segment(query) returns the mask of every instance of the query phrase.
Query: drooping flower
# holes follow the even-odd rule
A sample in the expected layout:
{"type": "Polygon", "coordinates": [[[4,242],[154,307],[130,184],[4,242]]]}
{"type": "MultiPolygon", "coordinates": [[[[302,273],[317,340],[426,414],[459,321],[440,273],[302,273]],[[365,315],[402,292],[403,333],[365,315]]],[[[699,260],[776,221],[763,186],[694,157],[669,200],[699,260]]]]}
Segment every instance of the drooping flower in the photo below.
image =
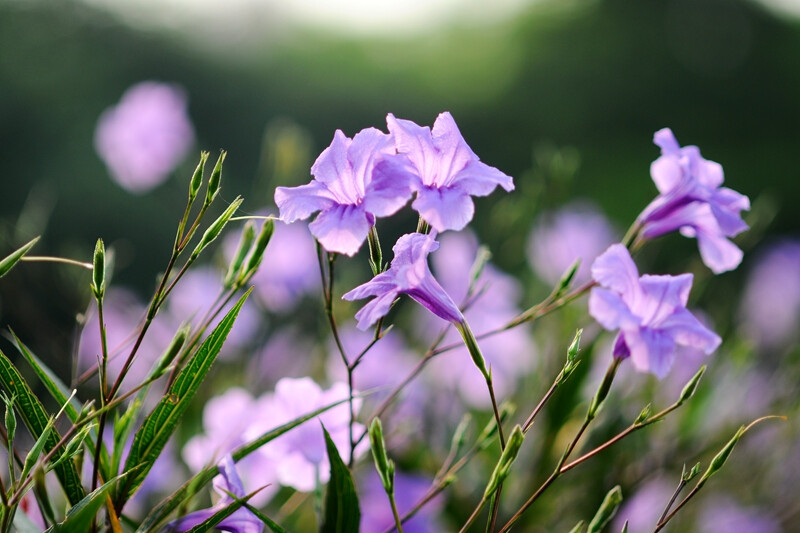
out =
{"type": "Polygon", "coordinates": [[[741,211],[750,209],[749,198],[722,185],[724,178],[722,167],[718,163],[704,159],[696,146],[680,147],[671,130],[665,127],[654,134],[654,141],[661,149],[662,154],[651,166],[651,176],[659,191],[659,195],[646,207],[639,217],[639,221],[643,226],[643,235],[648,238],[679,230],[684,236],[697,238],[701,256],[705,264],[716,274],[735,269],[742,260],[742,251],[728,239],[747,229],[747,224],[741,219],[741,211]]]}
{"type": "Polygon", "coordinates": [[[637,370],[652,373],[660,378],[664,377],[673,363],[677,345],[696,347],[709,355],[719,346],[721,339],[704,325],[685,308],[693,279],[691,274],[672,276],[639,275],[627,249],[619,244],[615,244],[595,260],[592,266],[592,277],[601,286],[593,288],[589,300],[589,313],[607,330],[620,330],[614,349],[614,356],[620,358],[630,357],[637,370]]]}
{"type": "Polygon", "coordinates": [[[388,313],[394,300],[401,294],[407,294],[437,316],[451,322],[463,322],[463,316],[454,302],[432,275],[427,263],[427,256],[439,246],[432,235],[414,233],[401,236],[393,248],[394,256],[390,268],[376,276],[370,281],[355,288],[344,295],[343,299],[352,301],[372,296],[376,297],[365,305],[355,316],[359,329],[365,330],[388,313]]]}
{"type": "Polygon", "coordinates": [[[440,232],[450,229],[461,231],[473,217],[474,205],[471,196],[487,196],[499,185],[507,191],[514,190],[513,179],[496,168],[483,164],[466,143],[450,113],[444,111],[437,118],[432,129],[420,126],[410,120],[398,119],[391,114],[387,115],[387,126],[394,139],[398,153],[407,155],[415,169],[416,178],[413,184],[417,194],[412,206],[433,228],[440,232]]]}
{"type": "Polygon", "coordinates": [[[411,195],[410,182],[413,176],[409,171],[407,159],[396,155],[392,137],[374,128],[367,128],[355,135],[353,139],[348,138],[341,130],[337,130],[331,145],[322,152],[310,169],[314,179],[308,184],[296,187],[277,187],[275,194],[275,201],[280,210],[282,220],[289,223],[299,219],[306,219],[315,212],[321,212],[309,226],[311,232],[327,251],[341,253],[351,256],[357,252],[375,221],[375,217],[390,216],[403,207],[411,195]]]}
{"type": "MultiPolygon", "coordinates": [[[[215,491],[222,496],[218,503],[210,508],[196,511],[170,523],[166,528],[166,532],[184,532],[192,529],[234,502],[231,494],[241,499],[246,496],[245,492],[231,456],[226,454],[218,464],[219,474],[213,481],[215,491]]],[[[214,527],[215,530],[231,533],[263,533],[263,524],[260,519],[247,508],[241,507],[225,518],[214,527]]]]}
{"type": "Polygon", "coordinates": [[[108,168],[113,179],[123,188],[134,193],[143,193],[162,183],[186,155],[194,140],[194,132],[187,113],[187,100],[185,92],[173,85],[150,81],[146,81],[133,86],[125,92],[119,104],[106,110],[99,119],[95,133],[95,149],[108,168]]]}

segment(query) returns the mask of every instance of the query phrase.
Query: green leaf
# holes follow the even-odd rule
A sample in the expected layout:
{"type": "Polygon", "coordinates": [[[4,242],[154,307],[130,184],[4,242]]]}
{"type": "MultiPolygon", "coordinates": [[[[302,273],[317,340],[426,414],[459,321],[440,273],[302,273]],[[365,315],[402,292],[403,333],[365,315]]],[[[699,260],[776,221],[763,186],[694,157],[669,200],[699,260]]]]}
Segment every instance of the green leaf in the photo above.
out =
{"type": "Polygon", "coordinates": [[[0,278],[7,274],[36,243],[41,238],[37,236],[37,237],[33,239],[0,261],[0,278]]]}
{"type": "Polygon", "coordinates": [[[178,375],[172,385],[153,410],[136,433],[124,469],[125,473],[137,467],[136,472],[130,476],[120,485],[115,498],[116,509],[121,509],[125,502],[129,499],[142,483],[177,426],[181,418],[203,380],[210,369],[222,347],[223,343],[250,291],[248,291],[239,300],[202,344],[178,375]]]}
{"type": "Polygon", "coordinates": [[[288,533],[288,531],[265,515],[260,511],[254,507],[248,504],[245,504],[245,507],[249,510],[273,531],[273,533],[288,533]]]}
{"type": "MultiPolygon", "coordinates": [[[[0,385],[6,390],[8,394],[16,396],[15,407],[34,438],[38,438],[44,432],[47,427],[49,416],[39,400],[33,393],[27,383],[4,353],[0,349],[0,385]]],[[[82,500],[85,494],[77,471],[73,462],[64,462],[56,467],[55,471],[59,481],[64,489],[68,499],[73,505],[82,500]]],[[[48,452],[54,448],[60,440],[60,436],[56,429],[50,428],[44,444],[45,450],[48,452]]]]}
{"type": "MultiPolygon", "coordinates": [[[[157,529],[160,523],[164,521],[169,514],[192,497],[218,474],[218,467],[214,465],[202,470],[185,483],[171,495],[156,506],[147,516],[136,531],[136,533],[151,533],[157,529]]],[[[348,401],[348,399],[343,399],[325,406],[262,434],[259,438],[236,449],[232,454],[233,460],[238,461],[250,454],[262,446],[298,426],[316,417],[330,409],[348,401]]]]}
{"type": "Polygon", "coordinates": [[[321,533],[355,533],[359,532],[360,514],[358,499],[351,473],[341,458],[336,447],[323,425],[324,434],[331,472],[325,500],[325,510],[321,533]]]}
{"type": "Polygon", "coordinates": [[[45,533],[55,533],[60,532],[65,533],[87,531],[91,530],[91,524],[100,509],[104,504],[106,500],[106,495],[123,475],[115,478],[107,482],[89,494],[68,511],[64,520],[48,529],[45,533]]]}

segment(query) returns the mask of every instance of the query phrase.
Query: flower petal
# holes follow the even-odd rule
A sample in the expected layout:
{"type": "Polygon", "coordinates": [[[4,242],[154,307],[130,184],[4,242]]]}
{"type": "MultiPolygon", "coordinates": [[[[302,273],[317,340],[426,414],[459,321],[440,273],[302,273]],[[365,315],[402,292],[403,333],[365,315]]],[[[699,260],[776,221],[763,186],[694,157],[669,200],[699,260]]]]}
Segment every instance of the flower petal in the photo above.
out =
{"type": "Polygon", "coordinates": [[[643,296],[634,312],[643,319],[643,325],[658,325],[662,320],[676,309],[686,305],[693,281],[693,274],[683,274],[678,276],[660,275],[643,275],[640,279],[639,283],[642,290],[643,296]]]}
{"type": "Polygon", "coordinates": [[[363,206],[351,205],[334,205],[333,207],[321,212],[309,226],[310,231],[327,251],[340,253],[350,256],[354,256],[368,235],[371,225],[368,220],[363,206]]]}
{"type": "Polygon", "coordinates": [[[659,326],[660,329],[670,335],[677,344],[697,348],[707,354],[713,353],[721,343],[721,338],[715,333],[700,322],[694,315],[684,308],[680,308],[675,310],[672,314],[663,320],[659,326]]]}
{"type": "Polygon", "coordinates": [[[439,232],[450,229],[458,231],[464,228],[471,220],[474,214],[474,204],[469,195],[458,187],[446,188],[423,187],[417,193],[417,197],[411,206],[420,214],[420,216],[439,232]]]}
{"type": "Polygon", "coordinates": [[[337,129],[330,145],[322,151],[314,163],[311,168],[311,173],[318,182],[325,183],[330,183],[335,182],[345,175],[351,176],[352,170],[347,158],[347,151],[352,141],[342,131],[337,129]]]}
{"type": "Polygon", "coordinates": [[[609,290],[596,287],[591,291],[588,305],[590,315],[607,330],[614,330],[619,329],[624,325],[629,327],[638,325],[640,321],[630,310],[627,305],[618,294],[609,290]]]}
{"type": "Polygon", "coordinates": [[[698,245],[703,262],[716,274],[736,269],[741,262],[744,253],[734,244],[723,236],[698,229],[697,234],[698,245]]]}
{"type": "Polygon", "coordinates": [[[280,217],[284,222],[289,223],[307,218],[316,211],[328,209],[336,204],[329,190],[315,180],[307,184],[296,187],[277,187],[274,196],[275,202],[280,211],[280,217]]]}
{"type": "Polygon", "coordinates": [[[629,296],[635,296],[640,291],[639,286],[638,271],[627,249],[622,244],[613,244],[605,252],[596,258],[592,265],[592,278],[601,285],[618,293],[625,299],[629,296]]]}
{"type": "Polygon", "coordinates": [[[513,179],[496,168],[485,164],[479,161],[475,160],[469,162],[461,171],[457,173],[453,179],[453,183],[457,183],[460,188],[467,193],[473,196],[487,196],[499,185],[508,192],[514,190],[513,179]]]}
{"type": "Polygon", "coordinates": [[[664,377],[671,367],[675,357],[675,343],[671,336],[666,332],[650,328],[640,328],[634,330],[624,331],[625,340],[630,352],[630,358],[637,370],[652,373],[660,379],[664,377]]]}
{"type": "Polygon", "coordinates": [[[369,302],[356,313],[355,318],[358,322],[357,327],[362,330],[366,330],[389,312],[394,301],[400,293],[396,290],[391,290],[378,296],[369,302]]]}
{"type": "Polygon", "coordinates": [[[412,121],[403,119],[397,119],[390,112],[387,116],[387,128],[394,137],[396,149],[399,154],[405,154],[419,173],[420,178],[423,184],[432,185],[436,175],[438,152],[434,145],[429,127],[421,127],[412,121]]]}
{"type": "Polygon", "coordinates": [[[436,176],[435,184],[439,187],[446,187],[453,184],[456,176],[467,164],[473,161],[478,162],[478,156],[470,149],[459,130],[450,112],[443,112],[437,118],[431,132],[434,146],[438,149],[436,176]]]}
{"type": "Polygon", "coordinates": [[[390,216],[403,207],[408,201],[412,193],[412,183],[420,181],[407,157],[400,155],[385,156],[375,164],[372,174],[372,180],[367,186],[363,204],[366,211],[380,217],[390,216]]]}

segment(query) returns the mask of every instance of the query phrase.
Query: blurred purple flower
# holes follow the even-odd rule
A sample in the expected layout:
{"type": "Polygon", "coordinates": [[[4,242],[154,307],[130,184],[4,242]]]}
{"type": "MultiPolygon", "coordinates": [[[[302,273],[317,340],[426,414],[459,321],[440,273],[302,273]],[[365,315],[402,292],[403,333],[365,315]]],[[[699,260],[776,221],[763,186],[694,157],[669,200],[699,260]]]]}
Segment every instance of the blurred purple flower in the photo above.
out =
{"type": "MultiPolygon", "coordinates": [[[[476,285],[474,300],[464,313],[471,328],[478,334],[501,327],[519,313],[517,303],[522,290],[518,282],[512,277],[498,270],[490,263],[486,263],[476,285]]],[[[487,363],[491,367],[496,394],[500,397],[505,397],[513,392],[519,378],[532,368],[536,355],[536,349],[530,335],[530,327],[524,325],[480,341],[480,346],[487,363]]],[[[470,232],[446,233],[441,236],[441,249],[431,260],[433,269],[443,288],[459,302],[465,302],[471,281],[472,270],[478,251],[478,241],[470,232]]],[[[428,374],[438,390],[444,388],[457,391],[462,399],[472,407],[485,408],[490,406],[490,399],[485,390],[485,378],[469,365],[455,365],[454,361],[468,356],[465,346],[449,352],[439,355],[428,365],[428,374]]],[[[427,338],[434,339],[446,324],[421,313],[418,317],[418,327],[427,338]]],[[[447,334],[446,343],[461,343],[461,336],[452,328],[447,334]]]]}
{"type": "Polygon", "coordinates": [[[462,230],[474,215],[474,206],[471,196],[488,196],[498,184],[507,191],[514,190],[513,179],[495,168],[480,162],[478,157],[467,145],[450,113],[444,112],[437,117],[432,130],[428,126],[422,127],[409,120],[397,119],[391,114],[387,115],[387,126],[394,139],[398,153],[407,155],[416,170],[414,189],[418,192],[412,206],[436,231],[462,230]]]}
{"type": "MultiPolygon", "coordinates": [[[[254,438],[261,435],[245,435],[246,431],[262,417],[272,407],[272,399],[269,394],[255,399],[246,390],[234,387],[229,389],[222,394],[207,401],[202,416],[203,433],[192,437],[182,448],[182,457],[191,470],[198,471],[248,442],[247,438],[254,438]]],[[[271,460],[260,454],[251,454],[240,461],[245,483],[250,490],[266,485],[270,485],[255,495],[251,500],[254,505],[261,505],[267,502],[278,490],[276,473],[277,467],[271,460]]]]}
{"type": "Polygon", "coordinates": [[[577,259],[582,260],[576,276],[576,281],[584,281],[589,277],[591,262],[611,244],[617,240],[615,231],[607,218],[594,204],[584,201],[578,201],[560,208],[557,212],[546,213],[538,219],[528,240],[527,255],[529,262],[540,279],[550,284],[556,284],[577,259]]]}
{"type": "Polygon", "coordinates": [[[152,81],[146,81],[133,86],[126,91],[117,105],[104,111],[99,119],[95,133],[95,149],[108,168],[114,181],[129,192],[143,193],[161,184],[184,158],[192,145],[194,137],[193,129],[187,114],[187,99],[183,90],[176,86],[152,81]]]}
{"type": "Polygon", "coordinates": [[[788,345],[797,338],[800,317],[800,241],[787,239],[773,244],[761,254],[748,276],[740,307],[740,314],[747,332],[762,348],[772,349],[788,345]]]}
{"type": "MultiPolygon", "coordinates": [[[[193,512],[168,524],[166,528],[166,532],[185,532],[202,523],[218,512],[227,507],[235,501],[230,494],[240,499],[246,496],[242,483],[237,473],[233,460],[230,455],[225,455],[218,464],[219,474],[213,481],[215,491],[222,497],[214,507],[193,512]]],[[[260,519],[248,509],[241,507],[225,518],[214,527],[215,530],[231,533],[261,533],[263,529],[263,524],[260,519]]]]}
{"type": "Polygon", "coordinates": [[[778,520],[767,513],[754,507],[743,507],[738,505],[731,500],[717,496],[703,506],[698,521],[699,533],[781,533],[783,529],[778,520]]]}
{"type": "MultiPolygon", "coordinates": [[[[263,457],[276,465],[277,480],[282,484],[306,492],[313,491],[318,484],[326,482],[330,473],[327,464],[327,455],[321,424],[323,424],[346,464],[350,458],[349,429],[350,416],[348,403],[344,402],[261,447],[254,455],[263,457]]],[[[323,390],[310,378],[293,379],[285,378],[276,383],[275,392],[268,404],[260,410],[257,417],[244,433],[245,439],[253,439],[265,432],[332,403],[348,398],[348,386],[343,383],[335,383],[329,390],[323,390]]],[[[366,439],[356,449],[356,455],[360,455],[369,448],[366,439]]],[[[358,435],[365,428],[360,424],[354,423],[354,434],[358,435]]],[[[361,404],[360,399],[355,399],[354,408],[357,414],[361,404]]]]}
{"type": "MultiPolygon", "coordinates": [[[[362,489],[359,493],[359,501],[361,513],[360,530],[366,533],[381,532],[392,527],[395,523],[390,504],[377,473],[372,469],[362,485],[362,489]]],[[[396,472],[394,481],[395,489],[395,500],[401,517],[413,507],[430,489],[432,480],[426,477],[396,472]]],[[[437,522],[436,518],[443,506],[442,497],[436,497],[425,505],[410,519],[403,523],[403,530],[408,533],[433,533],[442,531],[441,525],[437,522]]]]}
{"type": "Polygon", "coordinates": [[[464,319],[459,309],[433,276],[428,268],[427,255],[439,247],[433,236],[417,233],[402,235],[393,247],[394,257],[388,270],[377,275],[370,281],[357,287],[345,294],[342,298],[350,301],[375,296],[377,297],[365,305],[355,316],[359,329],[365,330],[388,313],[394,300],[401,294],[407,294],[437,316],[451,322],[459,322],[464,319]]]}
{"type": "Polygon", "coordinates": [[[686,237],[696,237],[703,261],[715,274],[735,269],[742,260],[742,251],[727,239],[749,228],[739,213],[750,208],[749,198],[721,185],[724,179],[722,167],[718,163],[704,159],[696,146],[680,147],[671,130],[665,127],[654,134],[654,143],[661,147],[661,156],[651,164],[651,176],[659,191],[659,195],[641,213],[638,220],[643,226],[643,236],[650,238],[677,230],[686,237]]]}
{"type": "Polygon", "coordinates": [[[721,339],[692,315],[686,308],[693,277],[690,273],[677,276],[661,276],[645,275],[640,277],[627,249],[619,244],[614,244],[592,264],[592,277],[602,288],[596,287],[592,290],[589,301],[589,313],[607,330],[620,330],[614,349],[614,356],[620,358],[630,357],[637,370],[652,373],[660,378],[664,377],[670,368],[674,359],[677,345],[692,346],[710,354],[719,346],[721,339]]]}
{"type": "Polygon", "coordinates": [[[624,524],[627,520],[630,533],[648,532],[653,531],[674,490],[673,486],[666,479],[658,477],[638,487],[632,497],[625,499],[619,511],[614,518],[610,531],[621,531],[624,524]]]}
{"type": "Polygon", "coordinates": [[[308,184],[296,187],[278,187],[275,192],[275,201],[280,210],[281,219],[288,223],[307,218],[316,211],[321,212],[309,226],[311,232],[326,250],[353,256],[364,241],[376,217],[390,216],[404,206],[411,194],[409,183],[412,177],[405,157],[396,156],[392,137],[374,128],[367,128],[356,134],[353,139],[347,138],[341,130],[337,130],[331,145],[322,152],[310,169],[314,179],[308,184]]]}

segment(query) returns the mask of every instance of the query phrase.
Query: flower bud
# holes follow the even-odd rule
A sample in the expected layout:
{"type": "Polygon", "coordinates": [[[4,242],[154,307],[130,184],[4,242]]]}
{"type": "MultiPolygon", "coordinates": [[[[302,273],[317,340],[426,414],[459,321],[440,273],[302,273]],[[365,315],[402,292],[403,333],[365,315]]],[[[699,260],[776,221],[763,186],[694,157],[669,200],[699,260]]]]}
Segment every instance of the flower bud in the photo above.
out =
{"type": "Polygon", "coordinates": [[[227,152],[223,150],[221,151],[210,178],[208,184],[204,205],[207,206],[211,204],[217,195],[220,189],[220,185],[222,168],[227,152]]]}
{"type": "Polygon", "coordinates": [[[524,438],[521,426],[518,424],[514,426],[499,460],[491,476],[484,493],[483,498],[486,499],[497,490],[497,488],[509,474],[512,465],[518,454],[524,438]]]}
{"type": "Polygon", "coordinates": [[[253,276],[260,265],[263,259],[266,248],[272,237],[274,230],[274,222],[271,218],[264,221],[262,228],[248,257],[243,271],[242,282],[249,280],[253,276]]]}
{"type": "Polygon", "coordinates": [[[241,237],[236,251],[227,271],[223,281],[223,287],[227,288],[231,288],[239,277],[241,273],[242,266],[255,238],[255,227],[253,221],[248,221],[242,229],[241,237]]]}
{"type": "Polygon", "coordinates": [[[618,508],[622,501],[622,493],[619,485],[608,492],[601,505],[588,527],[587,533],[600,533],[616,513],[618,508]]]}
{"type": "Polygon", "coordinates": [[[204,172],[204,167],[210,152],[202,151],[198,165],[190,181],[189,194],[189,204],[193,203],[201,186],[204,172]]]}
{"type": "Polygon", "coordinates": [[[392,461],[388,459],[384,439],[381,422],[379,418],[375,417],[372,421],[369,428],[369,436],[373,458],[379,475],[385,490],[389,493],[393,492],[394,472],[394,466],[392,461]]]}
{"type": "Polygon", "coordinates": [[[633,425],[638,425],[643,423],[649,418],[652,413],[652,404],[648,403],[641,411],[635,420],[633,425]]]}
{"type": "Polygon", "coordinates": [[[2,399],[5,404],[5,425],[9,447],[10,447],[14,440],[16,428],[16,417],[13,409],[15,396],[7,397],[3,392],[2,399]]]}
{"type": "Polygon", "coordinates": [[[581,264],[581,259],[576,259],[574,263],[564,273],[559,281],[559,283],[553,293],[553,299],[557,299],[567,291],[573,280],[581,264]]]}
{"type": "Polygon", "coordinates": [[[609,392],[618,367],[621,360],[615,357],[612,364],[605,375],[603,381],[598,389],[585,418],[590,421],[594,419],[599,411],[609,392]]]}
{"type": "Polygon", "coordinates": [[[103,240],[98,238],[94,252],[93,259],[93,277],[92,290],[96,299],[98,300],[102,300],[105,290],[105,277],[106,271],[105,250],[103,240]]]}
{"type": "Polygon", "coordinates": [[[699,382],[706,370],[706,365],[702,365],[698,371],[684,387],[681,392],[678,402],[678,404],[682,404],[691,398],[695,392],[699,382]]]}
{"type": "Polygon", "coordinates": [[[218,237],[224,227],[243,201],[242,197],[237,197],[228,207],[211,225],[204,233],[200,241],[190,256],[190,262],[197,258],[204,248],[206,247],[218,237]]]}

